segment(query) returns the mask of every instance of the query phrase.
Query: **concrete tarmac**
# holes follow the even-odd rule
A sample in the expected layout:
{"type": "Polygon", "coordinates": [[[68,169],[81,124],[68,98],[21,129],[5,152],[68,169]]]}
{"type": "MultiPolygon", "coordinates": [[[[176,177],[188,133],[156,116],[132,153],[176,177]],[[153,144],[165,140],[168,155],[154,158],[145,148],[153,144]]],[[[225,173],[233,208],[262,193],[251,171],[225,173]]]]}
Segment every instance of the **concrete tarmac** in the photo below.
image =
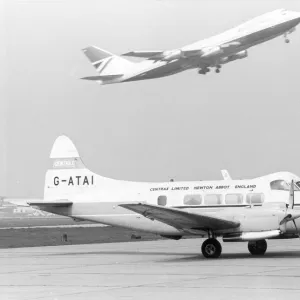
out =
{"type": "Polygon", "coordinates": [[[73,300],[77,299],[92,300],[132,299],[141,300],[162,300],[223,299],[256,299],[300,299],[300,239],[276,241],[268,241],[268,251],[263,257],[255,257],[249,254],[247,248],[247,243],[222,243],[223,253],[219,259],[205,259],[200,253],[202,239],[191,239],[178,241],[166,240],[139,242],[80,245],[8,249],[0,249],[0,300],[13,299],[73,300]]]}

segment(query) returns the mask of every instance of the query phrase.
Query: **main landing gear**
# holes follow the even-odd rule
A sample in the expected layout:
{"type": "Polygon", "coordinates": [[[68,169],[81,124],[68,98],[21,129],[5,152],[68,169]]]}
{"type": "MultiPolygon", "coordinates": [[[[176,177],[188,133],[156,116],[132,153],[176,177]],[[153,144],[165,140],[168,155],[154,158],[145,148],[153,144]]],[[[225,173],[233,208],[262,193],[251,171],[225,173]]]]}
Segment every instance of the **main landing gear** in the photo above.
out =
{"type": "Polygon", "coordinates": [[[201,68],[203,69],[199,69],[198,74],[204,75],[209,72],[210,72],[210,69],[208,68],[201,68]]]}
{"type": "Polygon", "coordinates": [[[256,241],[249,241],[248,244],[248,248],[249,252],[253,255],[264,255],[267,249],[267,244],[266,240],[260,240],[256,241]]]}
{"type": "Polygon", "coordinates": [[[207,258],[217,258],[221,255],[222,249],[222,247],[220,243],[217,239],[213,238],[206,239],[203,243],[201,248],[203,256],[207,258]]]}
{"type": "MultiPolygon", "coordinates": [[[[210,72],[210,68],[202,68],[198,70],[198,74],[204,75],[209,72],[210,72]]],[[[216,73],[220,73],[221,69],[221,65],[217,65],[214,67],[216,67],[215,71],[216,73]]]]}

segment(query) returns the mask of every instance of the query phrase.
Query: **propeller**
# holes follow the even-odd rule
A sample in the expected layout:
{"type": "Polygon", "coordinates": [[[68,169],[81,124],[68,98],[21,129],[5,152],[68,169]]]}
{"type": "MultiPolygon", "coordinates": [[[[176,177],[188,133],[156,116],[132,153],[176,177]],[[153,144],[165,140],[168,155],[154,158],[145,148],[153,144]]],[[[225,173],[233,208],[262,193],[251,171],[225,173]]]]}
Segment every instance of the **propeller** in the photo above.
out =
{"type": "Polygon", "coordinates": [[[289,208],[292,209],[294,208],[294,180],[292,180],[291,183],[289,193],[289,208]]]}
{"type": "Polygon", "coordinates": [[[296,224],[295,219],[299,218],[300,217],[299,213],[298,215],[292,215],[291,213],[287,213],[288,208],[292,210],[294,207],[294,180],[292,180],[290,185],[289,196],[289,202],[288,207],[286,210],[286,216],[281,220],[280,225],[282,225],[288,222],[292,221],[295,227],[297,235],[299,235],[298,236],[300,240],[300,233],[296,224]]]}

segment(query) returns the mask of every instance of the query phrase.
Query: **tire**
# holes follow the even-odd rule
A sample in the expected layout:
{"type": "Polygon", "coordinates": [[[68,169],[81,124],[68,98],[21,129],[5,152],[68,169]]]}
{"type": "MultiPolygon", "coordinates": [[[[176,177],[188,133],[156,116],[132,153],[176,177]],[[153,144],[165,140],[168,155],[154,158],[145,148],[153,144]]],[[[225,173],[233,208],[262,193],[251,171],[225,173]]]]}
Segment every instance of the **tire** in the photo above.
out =
{"type": "Polygon", "coordinates": [[[207,258],[217,258],[221,255],[222,249],[222,247],[218,240],[214,239],[215,238],[211,238],[204,241],[201,248],[203,256],[207,258]]]}
{"type": "Polygon", "coordinates": [[[267,244],[266,240],[260,240],[256,241],[252,241],[248,242],[248,248],[249,252],[253,255],[264,255],[267,249],[267,244]]]}

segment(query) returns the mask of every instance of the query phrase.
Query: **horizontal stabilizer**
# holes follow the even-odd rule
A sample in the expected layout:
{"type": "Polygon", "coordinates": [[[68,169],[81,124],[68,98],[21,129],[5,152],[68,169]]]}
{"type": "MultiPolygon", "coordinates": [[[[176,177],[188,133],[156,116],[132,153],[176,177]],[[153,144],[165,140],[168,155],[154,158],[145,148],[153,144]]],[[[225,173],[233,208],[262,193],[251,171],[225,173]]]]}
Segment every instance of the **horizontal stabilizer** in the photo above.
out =
{"type": "Polygon", "coordinates": [[[27,207],[29,206],[27,202],[30,200],[38,200],[40,199],[24,198],[16,198],[8,197],[4,197],[3,201],[4,199],[7,202],[17,206],[23,206],[27,207]]]}
{"type": "Polygon", "coordinates": [[[36,200],[38,201],[28,201],[27,203],[31,206],[49,207],[67,207],[72,205],[73,203],[71,201],[67,200],[60,200],[46,201],[42,201],[36,200]]]}
{"type": "Polygon", "coordinates": [[[151,58],[151,57],[159,55],[163,53],[163,51],[133,51],[126,53],[122,54],[122,56],[126,56],[142,58],[151,58]]]}
{"type": "Polygon", "coordinates": [[[124,75],[122,74],[117,74],[113,75],[109,75],[97,76],[92,76],[86,77],[80,78],[84,80],[96,81],[100,81],[111,80],[122,77],[124,75]]]}
{"type": "Polygon", "coordinates": [[[130,210],[142,215],[150,219],[154,219],[161,222],[179,229],[201,229],[205,230],[209,229],[214,230],[221,230],[239,227],[240,223],[212,216],[201,214],[195,213],[191,213],[186,210],[180,209],[140,203],[127,204],[120,204],[119,206],[123,207],[130,210]]]}

